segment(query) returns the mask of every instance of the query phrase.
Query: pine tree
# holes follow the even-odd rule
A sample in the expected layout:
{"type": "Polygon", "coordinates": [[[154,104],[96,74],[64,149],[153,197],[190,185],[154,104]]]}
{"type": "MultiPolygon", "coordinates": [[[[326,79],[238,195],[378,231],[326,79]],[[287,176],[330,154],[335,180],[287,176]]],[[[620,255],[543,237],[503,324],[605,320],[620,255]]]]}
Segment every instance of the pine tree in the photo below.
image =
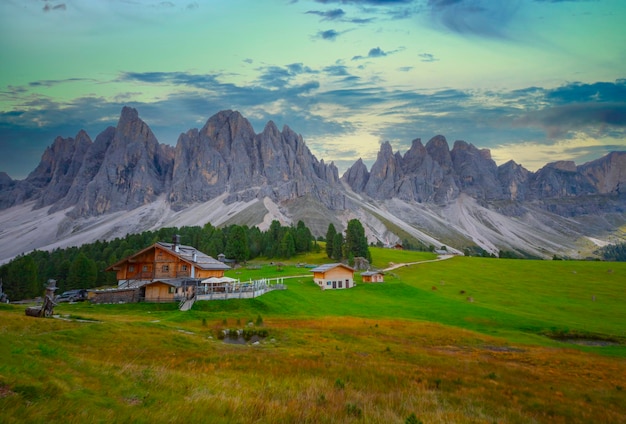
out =
{"type": "Polygon", "coordinates": [[[31,298],[42,295],[43,290],[43,286],[39,284],[38,268],[34,260],[31,256],[22,256],[13,261],[9,266],[8,271],[7,280],[4,285],[4,290],[10,299],[17,300],[31,298]]]}
{"type": "Polygon", "coordinates": [[[232,225],[228,231],[226,246],[224,254],[229,258],[235,259],[238,262],[245,262],[249,256],[249,250],[247,236],[245,228],[237,225],[232,225]]]}
{"type": "Polygon", "coordinates": [[[300,253],[307,252],[311,251],[311,243],[313,238],[311,233],[302,220],[298,221],[295,233],[295,244],[296,252],[300,253]]]}
{"type": "Polygon", "coordinates": [[[340,233],[336,233],[333,239],[332,247],[333,249],[332,253],[331,258],[337,261],[341,261],[343,257],[343,240],[344,242],[343,235],[340,233]]]}
{"type": "Polygon", "coordinates": [[[95,287],[97,280],[97,266],[94,260],[88,258],[83,252],[79,253],[71,264],[68,275],[66,285],[66,289],[82,289],[95,287]]]}
{"type": "Polygon", "coordinates": [[[291,258],[296,252],[295,242],[292,233],[289,231],[284,235],[280,245],[280,256],[287,259],[291,258]]]}
{"type": "Polygon", "coordinates": [[[333,258],[333,252],[334,248],[333,247],[334,240],[337,233],[335,228],[333,224],[331,223],[330,223],[327,230],[326,235],[326,251],[328,258],[333,258]]]}
{"type": "Polygon", "coordinates": [[[348,226],[346,232],[346,239],[345,241],[346,249],[345,256],[362,257],[371,262],[371,257],[367,240],[364,229],[361,223],[358,219],[353,219],[348,222],[348,226]]]}

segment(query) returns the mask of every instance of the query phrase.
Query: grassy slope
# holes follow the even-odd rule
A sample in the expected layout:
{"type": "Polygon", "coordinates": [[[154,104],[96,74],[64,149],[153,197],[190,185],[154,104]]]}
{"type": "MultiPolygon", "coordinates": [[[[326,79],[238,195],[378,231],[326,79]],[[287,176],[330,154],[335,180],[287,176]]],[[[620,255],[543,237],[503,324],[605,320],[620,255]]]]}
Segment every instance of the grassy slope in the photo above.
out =
{"type": "MultiPolygon", "coordinates": [[[[0,422],[367,422],[402,423],[412,412],[425,423],[468,422],[622,422],[626,420],[625,347],[579,347],[556,342],[537,334],[543,330],[557,329],[624,337],[626,264],[546,261],[526,261],[455,258],[447,261],[410,266],[388,273],[384,284],[360,284],[352,290],[322,292],[311,282],[309,270],[288,265],[280,273],[272,265],[253,271],[266,276],[304,274],[287,282],[289,289],[250,300],[199,302],[187,313],[178,312],[175,305],[59,305],[56,312],[95,320],[99,323],[24,318],[23,307],[0,305],[0,422]],[[221,328],[237,327],[261,315],[271,337],[257,347],[224,344],[214,337],[221,328]]],[[[374,251],[376,266],[431,258],[425,253],[374,251]]],[[[294,262],[322,263],[323,255],[297,258],[294,262]]],[[[245,277],[245,269],[232,274],[245,277]]]]}

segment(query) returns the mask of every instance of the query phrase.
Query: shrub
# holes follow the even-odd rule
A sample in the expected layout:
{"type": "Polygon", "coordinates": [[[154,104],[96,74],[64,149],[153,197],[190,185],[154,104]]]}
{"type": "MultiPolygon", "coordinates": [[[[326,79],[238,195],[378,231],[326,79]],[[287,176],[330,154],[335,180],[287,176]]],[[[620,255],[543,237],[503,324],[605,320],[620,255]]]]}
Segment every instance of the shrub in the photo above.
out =
{"type": "Polygon", "coordinates": [[[355,404],[351,403],[347,403],[346,406],[346,413],[349,415],[359,418],[362,416],[362,409],[355,404]]]}
{"type": "Polygon", "coordinates": [[[415,414],[413,413],[410,414],[405,421],[405,424],[423,424],[422,421],[418,420],[415,414]]]}

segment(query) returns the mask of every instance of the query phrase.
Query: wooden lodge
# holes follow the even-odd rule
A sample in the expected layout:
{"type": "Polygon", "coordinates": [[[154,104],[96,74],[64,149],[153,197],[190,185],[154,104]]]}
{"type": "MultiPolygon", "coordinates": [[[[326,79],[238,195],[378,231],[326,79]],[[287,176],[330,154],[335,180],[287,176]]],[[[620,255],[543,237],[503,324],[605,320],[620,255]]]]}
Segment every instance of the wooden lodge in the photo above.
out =
{"type": "MultiPolygon", "coordinates": [[[[190,246],[180,245],[179,236],[175,236],[173,243],[158,242],[110,266],[105,270],[117,272],[118,290],[124,290],[135,288],[140,290],[139,299],[151,302],[169,302],[193,297],[200,282],[211,277],[220,278],[224,277],[224,271],[230,269],[229,266],[205,254],[190,246]]],[[[99,294],[97,293],[89,298],[95,301],[99,294]]]]}
{"type": "Polygon", "coordinates": [[[340,263],[332,263],[323,265],[322,265],[312,269],[314,282],[323,290],[332,289],[346,289],[354,287],[354,269],[347,265],[340,263]]]}

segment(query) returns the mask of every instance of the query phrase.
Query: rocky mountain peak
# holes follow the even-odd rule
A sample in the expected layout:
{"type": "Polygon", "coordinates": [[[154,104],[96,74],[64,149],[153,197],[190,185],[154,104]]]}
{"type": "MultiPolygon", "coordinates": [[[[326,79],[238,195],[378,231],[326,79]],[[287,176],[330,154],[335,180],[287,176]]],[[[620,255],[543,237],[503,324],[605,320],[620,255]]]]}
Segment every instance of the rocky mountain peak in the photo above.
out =
{"type": "Polygon", "coordinates": [[[574,161],[556,161],[545,165],[545,168],[551,168],[559,171],[568,172],[575,172],[578,170],[574,161]]]}
{"type": "Polygon", "coordinates": [[[449,169],[452,165],[449,146],[445,137],[441,135],[436,135],[428,141],[425,147],[428,153],[432,158],[436,162],[444,169],[449,169]]]}
{"type": "Polygon", "coordinates": [[[366,166],[361,158],[360,158],[343,174],[342,179],[353,191],[358,192],[362,192],[366,185],[369,178],[369,173],[366,166]]]}

